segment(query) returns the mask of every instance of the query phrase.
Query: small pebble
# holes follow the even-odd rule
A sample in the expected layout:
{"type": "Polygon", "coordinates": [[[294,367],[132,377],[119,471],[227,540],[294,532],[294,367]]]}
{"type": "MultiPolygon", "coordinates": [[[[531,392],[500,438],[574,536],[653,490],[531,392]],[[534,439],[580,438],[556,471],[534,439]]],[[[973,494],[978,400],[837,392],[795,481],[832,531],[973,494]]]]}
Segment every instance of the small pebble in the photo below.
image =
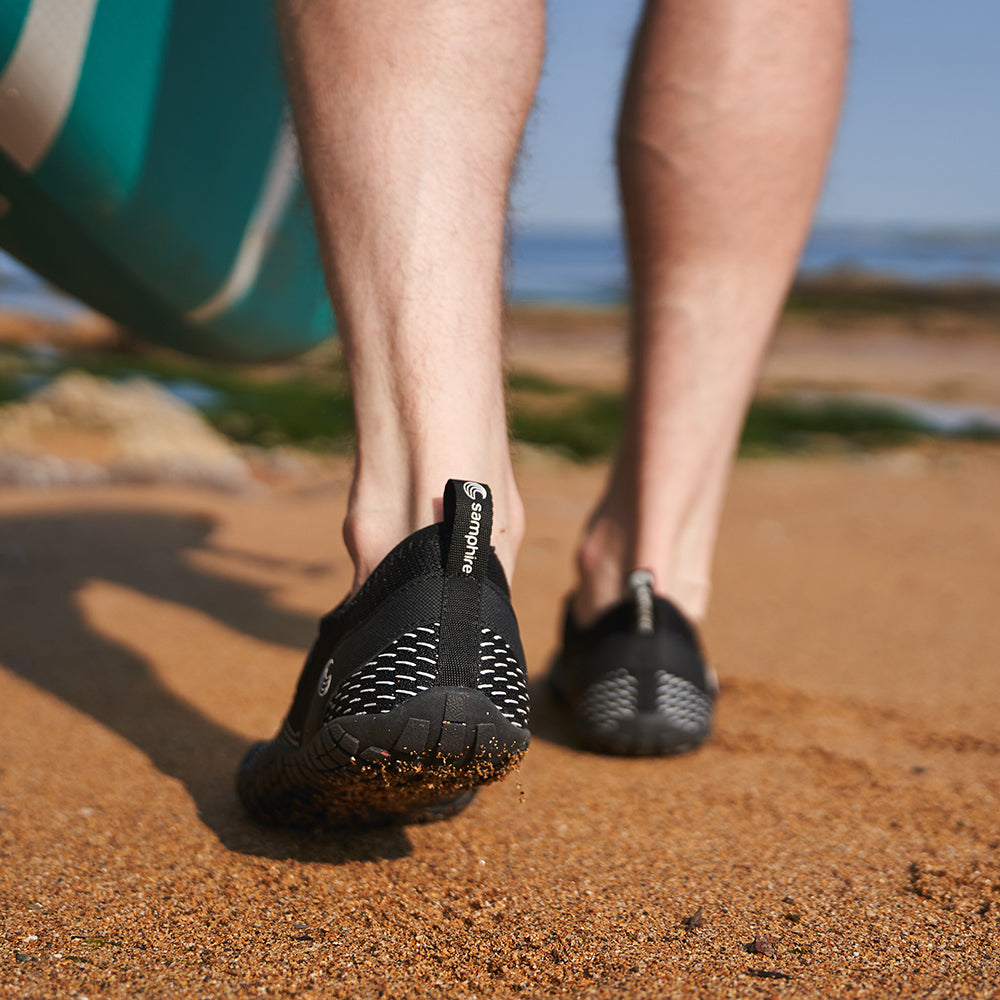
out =
{"type": "Polygon", "coordinates": [[[745,951],[751,954],[757,954],[769,957],[775,957],[777,953],[773,943],[767,936],[761,935],[757,935],[751,943],[745,945],[745,951]]]}

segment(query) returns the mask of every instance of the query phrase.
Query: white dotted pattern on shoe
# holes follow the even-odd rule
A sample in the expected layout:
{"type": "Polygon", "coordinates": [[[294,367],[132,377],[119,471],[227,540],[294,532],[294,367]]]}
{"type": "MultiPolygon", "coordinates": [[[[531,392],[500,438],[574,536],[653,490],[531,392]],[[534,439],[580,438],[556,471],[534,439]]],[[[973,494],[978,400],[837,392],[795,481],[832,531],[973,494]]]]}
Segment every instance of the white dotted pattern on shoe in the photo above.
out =
{"type": "MultiPolygon", "coordinates": [[[[325,714],[326,722],[344,715],[375,714],[390,711],[401,700],[428,690],[436,679],[440,623],[435,622],[432,627],[425,626],[404,634],[344,682],[331,701],[325,714]]],[[[481,628],[480,669],[477,687],[486,694],[504,717],[516,725],[525,727],[528,719],[528,692],[524,671],[507,642],[498,634],[487,628],[481,628]]]]}
{"type": "Polygon", "coordinates": [[[638,710],[638,683],[635,677],[624,668],[620,668],[589,686],[584,694],[580,704],[580,713],[583,720],[587,725],[598,730],[606,731],[614,729],[620,721],[635,716],[638,710]]]}
{"type": "Polygon", "coordinates": [[[526,727],[528,720],[528,694],[525,673],[510,647],[503,637],[487,628],[482,628],[480,646],[480,671],[477,687],[484,692],[507,720],[521,727],[526,727]]]}
{"type": "Polygon", "coordinates": [[[693,733],[705,730],[710,722],[712,707],[712,699],[691,682],[665,671],[656,671],[656,708],[658,713],[666,718],[679,729],[693,733]]]}
{"type": "Polygon", "coordinates": [[[403,634],[377,656],[344,682],[328,706],[325,717],[328,721],[343,715],[376,714],[391,710],[402,698],[414,696],[430,688],[436,679],[437,654],[440,624],[436,622],[431,626],[423,626],[403,634]]]}

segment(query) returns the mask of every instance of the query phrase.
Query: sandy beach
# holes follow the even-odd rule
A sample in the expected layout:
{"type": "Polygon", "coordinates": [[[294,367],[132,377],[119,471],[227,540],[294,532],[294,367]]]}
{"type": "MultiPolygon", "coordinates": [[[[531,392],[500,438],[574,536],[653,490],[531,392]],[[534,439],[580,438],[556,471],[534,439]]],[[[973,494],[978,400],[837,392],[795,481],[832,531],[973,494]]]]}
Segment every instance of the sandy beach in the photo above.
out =
{"type": "MultiPolygon", "coordinates": [[[[579,465],[540,450],[521,449],[517,469],[530,524],[513,589],[534,684],[532,746],[517,776],[482,791],[466,813],[446,823],[413,827],[300,833],[261,829],[243,815],[233,792],[233,771],[250,741],[273,734],[284,712],[316,622],[346,591],[351,569],[338,537],[350,472],[347,458],[330,459],[321,472],[241,494],[167,485],[0,491],[0,852],[0,995],[13,998],[238,997],[992,997],[1000,995],[1000,614],[1000,445],[931,442],[899,449],[751,459],[738,462],[725,514],[706,646],[723,682],[714,737],[701,751],[675,760],[595,757],[572,746],[540,683],[553,653],[576,533],[605,475],[601,464],[579,465]]],[[[914,336],[888,328],[857,338],[857,352],[828,331],[790,331],[778,340],[765,369],[764,388],[824,385],[1000,404],[1000,337],[914,336]]],[[[545,331],[514,330],[511,366],[581,381],[608,379],[620,329],[581,333],[586,350],[545,331]]]]}

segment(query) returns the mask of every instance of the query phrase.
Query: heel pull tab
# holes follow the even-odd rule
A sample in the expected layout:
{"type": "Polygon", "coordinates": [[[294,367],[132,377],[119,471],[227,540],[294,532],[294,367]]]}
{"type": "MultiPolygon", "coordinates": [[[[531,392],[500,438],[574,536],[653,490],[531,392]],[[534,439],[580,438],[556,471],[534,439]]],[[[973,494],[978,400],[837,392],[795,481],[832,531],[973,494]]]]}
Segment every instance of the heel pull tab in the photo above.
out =
{"type": "Polygon", "coordinates": [[[443,497],[444,523],[450,534],[449,550],[446,571],[446,575],[471,578],[481,583],[486,579],[486,569],[489,557],[493,513],[492,496],[488,486],[472,481],[448,480],[443,497]]]}
{"type": "Polygon", "coordinates": [[[655,625],[653,592],[654,576],[649,570],[640,569],[632,572],[628,577],[627,584],[634,602],[636,616],[635,625],[637,633],[642,634],[654,633],[655,625]]]}
{"type": "Polygon", "coordinates": [[[440,630],[436,684],[442,686],[476,687],[478,682],[480,629],[483,586],[490,554],[493,513],[492,496],[488,486],[474,481],[449,480],[445,488],[443,501],[444,525],[448,548],[441,605],[440,630]]]}

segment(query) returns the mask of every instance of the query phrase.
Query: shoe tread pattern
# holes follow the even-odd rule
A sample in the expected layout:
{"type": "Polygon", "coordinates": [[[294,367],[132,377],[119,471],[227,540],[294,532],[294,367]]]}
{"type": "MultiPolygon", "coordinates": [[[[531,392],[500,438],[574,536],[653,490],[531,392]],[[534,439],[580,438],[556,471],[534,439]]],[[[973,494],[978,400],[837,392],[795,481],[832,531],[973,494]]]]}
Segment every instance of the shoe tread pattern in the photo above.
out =
{"type": "Polygon", "coordinates": [[[402,702],[389,712],[344,716],[324,726],[309,746],[296,749],[275,741],[252,748],[239,772],[239,794],[253,816],[262,822],[298,826],[333,826],[349,822],[412,822],[449,815],[466,804],[473,789],[502,778],[519,763],[530,741],[527,731],[507,720],[484,694],[466,689],[431,688],[402,702]]]}

